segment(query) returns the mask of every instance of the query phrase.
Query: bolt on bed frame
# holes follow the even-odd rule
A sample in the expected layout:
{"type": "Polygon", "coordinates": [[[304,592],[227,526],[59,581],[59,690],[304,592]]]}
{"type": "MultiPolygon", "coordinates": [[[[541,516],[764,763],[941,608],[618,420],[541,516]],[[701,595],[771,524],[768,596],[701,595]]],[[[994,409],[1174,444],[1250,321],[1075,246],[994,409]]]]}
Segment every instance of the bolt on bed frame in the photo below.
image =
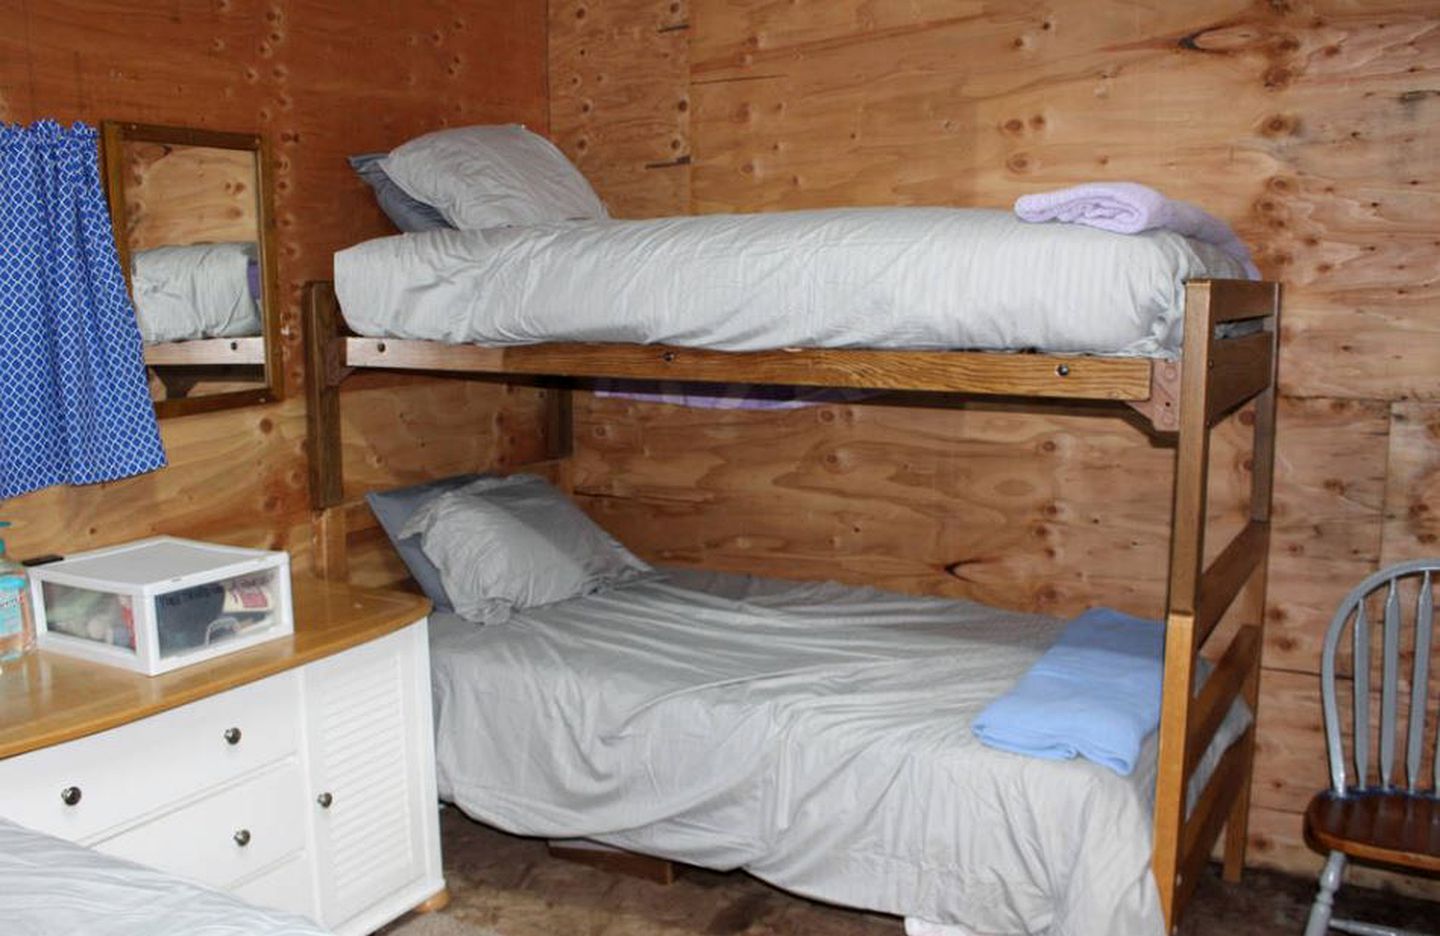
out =
{"type": "MultiPolygon", "coordinates": [[[[1190,812],[1186,810],[1188,780],[1237,697],[1257,711],[1271,509],[1280,288],[1276,283],[1229,280],[1188,281],[1181,361],[976,352],[813,349],[736,353],[644,345],[552,344],[499,348],[344,335],[332,283],[307,283],[304,300],[310,488],[315,517],[317,574],[344,577],[347,519],[361,516],[344,502],[340,439],[340,386],[356,368],[579,378],[661,379],[942,392],[956,394],[1121,401],[1143,414],[1156,432],[1178,432],[1165,622],[1166,648],[1154,824],[1153,868],[1168,925],[1173,931],[1223,826],[1224,879],[1238,881],[1245,856],[1255,725],[1228,749],[1190,812]],[[1204,562],[1211,431],[1227,414],[1254,402],[1250,520],[1207,566],[1204,562]],[[1199,654],[1248,583],[1239,623],[1197,694],[1196,664],[1199,654]]],[[[569,391],[550,392],[549,454],[563,460],[571,450],[569,391]]]]}

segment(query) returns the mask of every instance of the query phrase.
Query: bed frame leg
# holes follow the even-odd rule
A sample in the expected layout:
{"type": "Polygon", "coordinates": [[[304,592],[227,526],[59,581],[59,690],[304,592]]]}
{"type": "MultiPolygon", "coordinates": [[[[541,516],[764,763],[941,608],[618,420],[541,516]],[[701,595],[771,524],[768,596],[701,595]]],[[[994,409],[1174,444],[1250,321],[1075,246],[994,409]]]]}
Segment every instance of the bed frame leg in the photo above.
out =
{"type": "Polygon", "coordinates": [[[307,413],[307,449],[312,518],[313,572],[322,579],[342,581],[347,577],[346,524],[342,503],[343,495],[340,408],[340,384],[349,371],[344,366],[344,344],[340,328],[340,314],[332,283],[311,281],[303,287],[303,330],[305,357],[305,382],[307,413]]]}
{"type": "Polygon", "coordinates": [[[340,332],[340,312],[332,284],[327,282],[307,282],[304,288],[303,304],[309,481],[312,508],[322,510],[340,504],[343,499],[340,406],[340,385],[349,372],[344,363],[344,341],[340,332]]]}
{"type": "Polygon", "coordinates": [[[312,545],[313,551],[312,566],[315,575],[325,581],[344,582],[348,580],[348,551],[347,547],[348,525],[345,510],[342,506],[315,512],[312,516],[312,545]]]}
{"type": "Polygon", "coordinates": [[[552,387],[546,389],[546,458],[551,459],[565,459],[570,457],[574,450],[573,405],[572,390],[568,387],[552,387]]]}
{"type": "Polygon", "coordinates": [[[1225,808],[1224,873],[1227,880],[1237,880],[1244,864],[1255,735],[1253,725],[1238,744],[1241,783],[1230,804],[1218,802],[1188,818],[1184,812],[1191,744],[1207,743],[1209,738],[1191,737],[1196,655],[1213,632],[1237,591],[1227,589],[1243,583],[1249,597],[1239,610],[1260,633],[1238,689],[1254,712],[1257,705],[1265,612],[1266,555],[1273,469],[1275,413],[1275,357],[1278,341],[1279,294],[1277,285],[1202,281],[1187,283],[1174,501],[1166,615],[1166,649],[1156,799],[1153,868],[1168,931],[1174,932],[1213,843],[1216,811],[1225,808]],[[1224,551],[1240,543],[1256,544],[1234,555],[1219,570],[1204,568],[1211,430],[1230,408],[1243,403],[1242,388],[1259,373],[1269,380],[1255,397],[1250,524],[1224,551]],[[1269,371],[1236,357],[1237,345],[1217,352],[1216,323],[1241,318],[1264,318],[1271,333],[1269,371]]]}
{"type": "MultiPolygon", "coordinates": [[[[1272,347],[1271,385],[1256,397],[1252,441],[1252,482],[1250,512],[1251,520],[1267,523],[1271,520],[1277,405],[1278,345],[1280,306],[1280,294],[1277,287],[1273,293],[1273,317],[1269,326],[1277,339],[1272,347]]],[[[1223,877],[1226,882],[1239,883],[1243,871],[1248,841],[1248,822],[1257,728],[1253,723],[1242,739],[1244,771],[1247,778],[1227,820],[1224,846],[1223,877]]],[[[1249,619],[1259,625],[1261,637],[1253,664],[1244,684],[1243,695],[1255,719],[1259,719],[1259,696],[1268,577],[1268,550],[1261,558],[1250,583],[1245,612],[1249,619]]]]}
{"type": "Polygon", "coordinates": [[[587,843],[583,846],[555,842],[548,845],[549,853],[554,857],[592,867],[607,872],[639,878],[663,885],[673,884],[677,876],[675,864],[669,860],[606,847],[596,847],[587,843]]]}

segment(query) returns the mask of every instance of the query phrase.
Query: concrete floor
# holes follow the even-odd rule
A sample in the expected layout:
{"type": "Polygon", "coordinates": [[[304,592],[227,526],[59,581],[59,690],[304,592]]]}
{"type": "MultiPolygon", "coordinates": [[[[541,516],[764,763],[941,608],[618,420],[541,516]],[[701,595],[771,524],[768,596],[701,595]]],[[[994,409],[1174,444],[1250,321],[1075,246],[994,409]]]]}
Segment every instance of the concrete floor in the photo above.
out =
{"type": "MultiPolygon", "coordinates": [[[[452,808],[441,813],[446,875],[452,895],[444,932],[475,932],[469,928],[491,928],[502,936],[783,936],[898,936],[904,931],[899,919],[829,906],[790,896],[742,873],[723,874],[687,868],[673,885],[661,885],[552,858],[542,842],[510,836],[473,822],[452,808]]],[[[1241,936],[1301,933],[1313,893],[1313,882],[1271,872],[1249,870],[1240,886],[1224,885],[1214,868],[1200,885],[1182,933],[1187,936],[1241,936]]],[[[1361,919],[1440,934],[1440,905],[1354,887],[1342,889],[1338,909],[1361,919]]]]}

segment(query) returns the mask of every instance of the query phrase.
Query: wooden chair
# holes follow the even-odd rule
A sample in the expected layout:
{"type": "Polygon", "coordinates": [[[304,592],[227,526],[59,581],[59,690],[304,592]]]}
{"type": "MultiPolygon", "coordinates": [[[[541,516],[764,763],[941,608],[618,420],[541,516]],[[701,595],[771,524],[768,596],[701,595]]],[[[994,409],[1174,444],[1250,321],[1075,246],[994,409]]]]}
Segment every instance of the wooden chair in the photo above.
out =
{"type": "Polygon", "coordinates": [[[1304,818],[1307,841],[1329,853],[1305,932],[1306,936],[1323,936],[1330,928],[1370,936],[1393,936],[1404,931],[1353,921],[1331,919],[1333,900],[1349,858],[1410,870],[1440,873],[1440,757],[1432,752],[1440,743],[1440,725],[1434,733],[1425,731],[1433,640],[1433,573],[1440,570],[1440,558],[1399,563],[1369,576],[1346,596],[1331,622],[1324,643],[1322,661],[1322,698],[1332,787],[1313,797],[1304,818]],[[1347,759],[1342,740],[1342,714],[1337,698],[1336,653],[1347,626],[1352,638],[1353,708],[1348,725],[1353,727],[1353,760],[1347,759]],[[1377,764],[1371,762],[1372,700],[1371,612],[1383,589],[1383,603],[1377,764]],[[1406,708],[1403,768],[1396,768],[1400,708],[1406,708]],[[1412,607],[1408,597],[1412,586],[1416,589],[1410,626],[1414,640],[1404,644],[1404,608],[1412,607]],[[1402,651],[1406,645],[1413,653],[1408,690],[1402,690],[1402,651]],[[1421,774],[1429,746],[1432,763],[1428,778],[1421,774]]]}

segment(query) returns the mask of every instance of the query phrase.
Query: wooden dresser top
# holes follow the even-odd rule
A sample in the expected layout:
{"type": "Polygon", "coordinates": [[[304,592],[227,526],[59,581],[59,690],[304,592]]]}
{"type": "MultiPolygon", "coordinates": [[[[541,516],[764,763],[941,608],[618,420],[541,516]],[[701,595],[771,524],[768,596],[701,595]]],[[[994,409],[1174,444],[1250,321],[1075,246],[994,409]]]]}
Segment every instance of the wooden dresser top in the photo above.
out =
{"type": "Polygon", "coordinates": [[[295,634],[154,677],[41,650],[12,663],[0,664],[0,759],[102,731],[311,662],[399,630],[430,613],[430,601],[421,595],[357,588],[297,576],[292,582],[295,634]]]}

